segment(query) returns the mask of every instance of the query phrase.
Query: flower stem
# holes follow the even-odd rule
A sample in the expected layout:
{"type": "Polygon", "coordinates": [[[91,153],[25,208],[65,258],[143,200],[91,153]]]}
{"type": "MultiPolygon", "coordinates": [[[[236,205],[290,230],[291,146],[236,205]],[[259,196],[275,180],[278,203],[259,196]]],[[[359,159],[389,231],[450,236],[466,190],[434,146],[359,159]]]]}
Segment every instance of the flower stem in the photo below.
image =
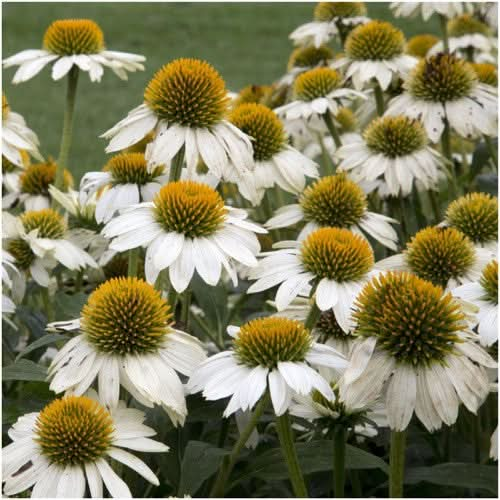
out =
{"type": "Polygon", "coordinates": [[[210,493],[211,498],[224,496],[225,486],[228,479],[241,451],[245,445],[250,436],[267,406],[269,401],[269,396],[267,392],[257,404],[253,414],[244,430],[240,434],[238,441],[235,444],[229,456],[225,458],[219,472],[215,482],[210,493]]]}
{"type": "MultiPolygon", "coordinates": [[[[64,183],[64,171],[67,167],[72,138],[73,122],[78,78],[79,74],[79,69],[75,64],[68,74],[66,100],[63,123],[63,127],[55,179],[55,187],[63,191],[64,183]]],[[[53,199],[53,206],[57,204],[53,199]]]]}
{"type": "Polygon", "coordinates": [[[345,476],[345,466],[346,444],[346,427],[340,424],[335,426],[333,434],[333,442],[334,450],[333,463],[334,485],[334,494],[336,498],[344,498],[345,476]]]}
{"type": "Polygon", "coordinates": [[[428,194],[434,214],[435,220],[436,225],[440,222],[441,218],[440,204],[437,192],[431,189],[428,192],[428,194]]]}
{"type": "Polygon", "coordinates": [[[190,290],[186,290],[184,293],[183,302],[182,300],[181,318],[181,322],[183,323],[183,327],[187,332],[189,329],[189,313],[191,301],[191,297],[192,295],[190,290]]]}
{"type": "Polygon", "coordinates": [[[48,287],[47,288],[43,287],[41,290],[42,299],[46,315],[47,320],[47,324],[53,322],[55,318],[54,315],[54,309],[53,309],[51,300],[48,287]]]}
{"type": "Polygon", "coordinates": [[[443,46],[444,52],[449,52],[448,34],[447,29],[447,17],[441,14],[439,16],[443,40],[443,46]]]}
{"type": "Polygon", "coordinates": [[[139,250],[140,249],[137,248],[129,250],[128,257],[128,270],[127,275],[130,277],[136,277],[137,275],[138,259],[138,254],[139,250]]]}
{"type": "Polygon", "coordinates": [[[498,153],[492,142],[490,137],[484,135],[484,138],[486,145],[491,157],[496,165],[498,165],[498,153]]]}
{"type": "Polygon", "coordinates": [[[331,115],[329,111],[328,111],[322,115],[326,125],[334,141],[336,148],[341,148],[342,144],[339,133],[338,132],[334,123],[331,115]]]}
{"type": "Polygon", "coordinates": [[[321,312],[317,305],[315,301],[314,301],[308,314],[304,323],[305,327],[309,330],[312,330],[316,324],[319,318],[320,318],[321,312]]]}
{"type": "Polygon", "coordinates": [[[374,88],[374,92],[376,104],[377,113],[379,117],[383,115],[385,110],[385,106],[384,101],[383,92],[378,82],[377,81],[374,88]]]}
{"type": "Polygon", "coordinates": [[[307,498],[308,494],[307,490],[299,463],[295,447],[289,414],[287,412],[280,416],[276,416],[276,420],[277,430],[283,454],[287,464],[290,479],[295,496],[299,498],[307,498]]]}
{"type": "Polygon", "coordinates": [[[169,176],[169,182],[173,182],[178,181],[181,177],[182,167],[184,160],[185,151],[183,146],[177,153],[172,160],[171,165],[169,176]]]}
{"type": "Polygon", "coordinates": [[[405,462],[406,436],[406,430],[400,432],[391,430],[390,453],[390,473],[389,496],[391,498],[403,498],[403,485],[405,462]]]}

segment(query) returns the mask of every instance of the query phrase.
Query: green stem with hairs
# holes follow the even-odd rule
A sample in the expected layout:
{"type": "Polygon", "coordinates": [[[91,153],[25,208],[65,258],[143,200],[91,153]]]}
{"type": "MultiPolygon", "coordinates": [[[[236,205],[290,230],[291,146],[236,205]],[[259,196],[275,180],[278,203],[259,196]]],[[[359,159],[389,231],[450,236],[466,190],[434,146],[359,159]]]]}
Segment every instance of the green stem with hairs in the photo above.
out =
{"type": "Polygon", "coordinates": [[[138,260],[139,250],[138,248],[133,248],[135,249],[130,249],[128,253],[128,268],[127,273],[128,277],[137,277],[138,260]]]}
{"type": "Polygon", "coordinates": [[[334,494],[336,498],[344,498],[345,480],[345,467],[346,445],[346,430],[345,425],[339,424],[335,426],[333,434],[333,440],[334,452],[333,456],[334,494]]]}
{"type": "Polygon", "coordinates": [[[257,404],[253,413],[247,425],[240,434],[239,438],[235,444],[229,456],[224,459],[215,482],[210,493],[210,498],[219,497],[223,497],[225,492],[225,486],[233,468],[237,461],[239,455],[249,438],[269,403],[269,395],[267,392],[257,404]]]}
{"type": "MultiPolygon", "coordinates": [[[[72,140],[72,136],[77,86],[79,73],[79,69],[75,64],[68,74],[67,83],[67,88],[65,108],[63,122],[63,126],[55,178],[55,187],[62,191],[64,187],[64,170],[68,168],[68,158],[72,140]]],[[[52,204],[54,208],[57,204],[53,199],[52,204]]]]}
{"type": "Polygon", "coordinates": [[[47,319],[47,322],[50,323],[54,321],[55,319],[54,315],[54,311],[50,297],[48,288],[42,287],[41,291],[42,299],[47,319]]]}
{"type": "Polygon", "coordinates": [[[318,307],[315,301],[313,301],[313,303],[304,323],[305,327],[311,331],[314,327],[319,319],[321,315],[321,311],[318,307]]]}
{"type": "Polygon", "coordinates": [[[184,330],[189,331],[189,313],[192,295],[190,290],[186,290],[184,293],[183,302],[182,300],[181,320],[182,321],[184,330]]]}
{"type": "Polygon", "coordinates": [[[400,432],[391,430],[390,447],[390,464],[389,487],[389,498],[403,498],[403,486],[405,463],[406,437],[406,430],[400,432]]]}
{"type": "Polygon", "coordinates": [[[497,150],[494,146],[489,136],[484,135],[485,144],[486,144],[488,151],[496,166],[498,166],[498,154],[497,150]]]}
{"type": "Polygon", "coordinates": [[[280,416],[276,416],[276,424],[278,435],[285,460],[287,464],[289,476],[295,497],[302,498],[307,498],[308,494],[303,475],[299,464],[294,442],[293,432],[290,419],[288,412],[287,412],[280,416]]]}
{"type": "Polygon", "coordinates": [[[437,225],[441,220],[441,214],[439,198],[439,193],[431,189],[431,190],[428,191],[428,194],[434,214],[435,222],[437,225]]]}
{"type": "Polygon", "coordinates": [[[448,32],[447,31],[447,20],[446,16],[440,14],[439,17],[443,40],[443,46],[444,52],[449,52],[448,32]]]}
{"type": "Polygon", "coordinates": [[[170,286],[168,290],[167,299],[168,304],[170,305],[173,316],[173,317],[175,323],[175,312],[177,303],[178,295],[176,291],[172,285],[170,283],[170,286]]]}
{"type": "Polygon", "coordinates": [[[172,160],[171,165],[169,176],[169,182],[173,182],[178,181],[181,177],[183,163],[184,161],[185,149],[183,145],[177,153],[172,160]]]}
{"type": "Polygon", "coordinates": [[[385,109],[385,107],[383,93],[382,89],[379,84],[378,81],[375,85],[374,89],[374,93],[376,104],[377,113],[380,118],[384,113],[385,109]]]}
{"type": "Polygon", "coordinates": [[[334,141],[336,148],[340,148],[342,146],[342,142],[341,141],[340,136],[334,123],[330,112],[328,111],[322,115],[326,125],[334,141]]]}
{"type": "Polygon", "coordinates": [[[322,163],[326,175],[331,175],[335,174],[336,168],[334,163],[330,157],[323,140],[323,137],[318,132],[318,141],[321,149],[322,155],[322,163]]]}

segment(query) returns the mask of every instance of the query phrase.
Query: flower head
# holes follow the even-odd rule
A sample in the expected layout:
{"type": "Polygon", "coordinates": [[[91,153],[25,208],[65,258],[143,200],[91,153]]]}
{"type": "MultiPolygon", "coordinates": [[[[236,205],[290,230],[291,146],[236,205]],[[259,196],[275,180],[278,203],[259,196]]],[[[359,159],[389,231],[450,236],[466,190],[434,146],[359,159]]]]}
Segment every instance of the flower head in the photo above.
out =
{"type": "Polygon", "coordinates": [[[365,16],[367,12],[365,4],[362,2],[319,2],[314,9],[314,19],[317,21],[323,21],[323,22],[335,20],[335,18],[347,18],[352,17],[365,16]]]}
{"type": "Polygon", "coordinates": [[[491,31],[488,25],[482,22],[470,14],[466,13],[449,20],[447,24],[447,32],[450,37],[460,37],[471,34],[478,33],[485,35],[490,35],[491,31]]]}
{"type": "Polygon", "coordinates": [[[422,34],[414,36],[407,41],[405,50],[407,54],[416,57],[421,58],[425,58],[430,49],[439,42],[439,38],[431,34],[422,34]]]}
{"type": "Polygon", "coordinates": [[[293,50],[289,57],[288,64],[288,71],[291,71],[295,68],[299,68],[303,70],[306,70],[314,68],[318,66],[325,66],[335,56],[333,51],[328,45],[320,45],[319,47],[311,46],[299,47],[293,50]]]}
{"type": "Polygon", "coordinates": [[[480,82],[487,85],[490,85],[496,88],[498,85],[498,71],[495,65],[488,63],[470,63],[479,81],[480,82]]]}
{"type": "Polygon", "coordinates": [[[104,35],[98,24],[91,20],[87,19],[65,19],[54,21],[47,29],[43,38],[43,47],[49,52],[63,56],[83,54],[96,54],[104,50],[104,35]]]}

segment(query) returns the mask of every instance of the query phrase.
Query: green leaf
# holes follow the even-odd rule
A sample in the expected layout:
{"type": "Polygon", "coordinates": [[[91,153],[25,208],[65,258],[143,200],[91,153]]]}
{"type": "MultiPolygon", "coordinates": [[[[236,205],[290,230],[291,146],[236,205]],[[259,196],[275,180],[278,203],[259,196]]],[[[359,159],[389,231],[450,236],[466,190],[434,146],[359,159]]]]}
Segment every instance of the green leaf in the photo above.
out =
{"type": "Polygon", "coordinates": [[[405,476],[405,484],[415,484],[423,481],[438,485],[447,486],[487,490],[497,495],[498,481],[497,470],[496,466],[483,465],[471,463],[446,463],[428,467],[419,467],[408,469],[405,476]]]}
{"type": "Polygon", "coordinates": [[[47,376],[47,371],[46,367],[37,364],[32,361],[24,359],[20,359],[20,360],[10,365],[3,368],[2,373],[3,380],[13,380],[36,381],[45,381],[47,376]]]}
{"type": "Polygon", "coordinates": [[[476,183],[479,191],[485,192],[497,197],[498,191],[498,175],[493,173],[488,173],[486,174],[481,174],[476,177],[476,183]]]}
{"type": "Polygon", "coordinates": [[[199,489],[203,482],[215,473],[218,469],[224,456],[230,453],[229,451],[219,448],[204,442],[194,441],[189,441],[185,449],[181,467],[181,475],[178,494],[179,496],[186,495],[193,495],[199,489]]]}
{"type": "Polygon", "coordinates": [[[62,321],[74,319],[80,317],[81,311],[87,300],[88,296],[84,292],[79,292],[71,295],[59,290],[54,297],[54,303],[57,308],[57,320],[62,321]]]}
{"type": "Polygon", "coordinates": [[[227,301],[227,291],[222,283],[214,287],[207,285],[197,274],[191,282],[191,287],[198,306],[203,310],[205,320],[213,330],[218,331],[226,327],[227,316],[228,312],[227,301]]]}
{"type": "Polygon", "coordinates": [[[18,354],[16,358],[16,363],[20,359],[24,357],[31,352],[39,348],[56,342],[62,340],[67,340],[68,336],[60,334],[55,333],[53,334],[47,334],[30,344],[22,351],[18,354]]]}
{"type": "MultiPolygon", "coordinates": [[[[333,469],[333,442],[330,440],[322,440],[303,443],[297,443],[296,448],[302,471],[305,474],[329,470],[333,469]]],[[[244,476],[256,476],[262,479],[271,480],[285,479],[288,478],[288,471],[280,448],[273,448],[265,452],[250,463],[244,476]]],[[[388,474],[388,465],[380,458],[365,451],[347,444],[346,453],[346,468],[351,469],[372,469],[377,468],[388,474]]]]}

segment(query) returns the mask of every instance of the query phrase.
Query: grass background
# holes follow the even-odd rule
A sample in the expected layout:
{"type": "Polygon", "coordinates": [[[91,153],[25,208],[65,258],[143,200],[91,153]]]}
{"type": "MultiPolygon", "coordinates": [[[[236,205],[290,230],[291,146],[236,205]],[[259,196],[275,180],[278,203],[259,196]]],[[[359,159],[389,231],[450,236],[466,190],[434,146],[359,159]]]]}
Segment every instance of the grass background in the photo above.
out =
{"type": "MultiPolygon", "coordinates": [[[[92,84],[85,72],[80,75],[76,108],[74,133],[69,165],[77,181],[85,171],[100,170],[106,161],[105,142],[97,137],[127,114],[129,110],[141,103],[144,88],[156,70],[170,60],[180,57],[202,58],[213,64],[226,80],[229,89],[237,91],[246,85],[271,83],[285,72],[289,54],[293,47],[288,38],[289,33],[300,24],[311,20],[315,3],[3,3],[3,58],[28,48],[39,48],[46,28],[53,20],[63,18],[89,18],[95,20],[104,31],[107,48],[142,54],[147,58],[145,72],[130,74],[128,82],[123,82],[106,69],[101,84],[92,84]]],[[[57,157],[61,130],[66,81],[53,82],[50,77],[50,69],[46,68],[32,80],[14,87],[10,82],[16,69],[9,68],[3,72],[3,89],[13,109],[25,117],[29,126],[39,135],[43,155],[57,157]]],[[[418,20],[393,19],[386,2],[368,3],[368,15],[373,18],[390,20],[402,29],[409,38],[421,31],[438,32],[437,20],[433,19],[424,25],[418,20]]]]}

